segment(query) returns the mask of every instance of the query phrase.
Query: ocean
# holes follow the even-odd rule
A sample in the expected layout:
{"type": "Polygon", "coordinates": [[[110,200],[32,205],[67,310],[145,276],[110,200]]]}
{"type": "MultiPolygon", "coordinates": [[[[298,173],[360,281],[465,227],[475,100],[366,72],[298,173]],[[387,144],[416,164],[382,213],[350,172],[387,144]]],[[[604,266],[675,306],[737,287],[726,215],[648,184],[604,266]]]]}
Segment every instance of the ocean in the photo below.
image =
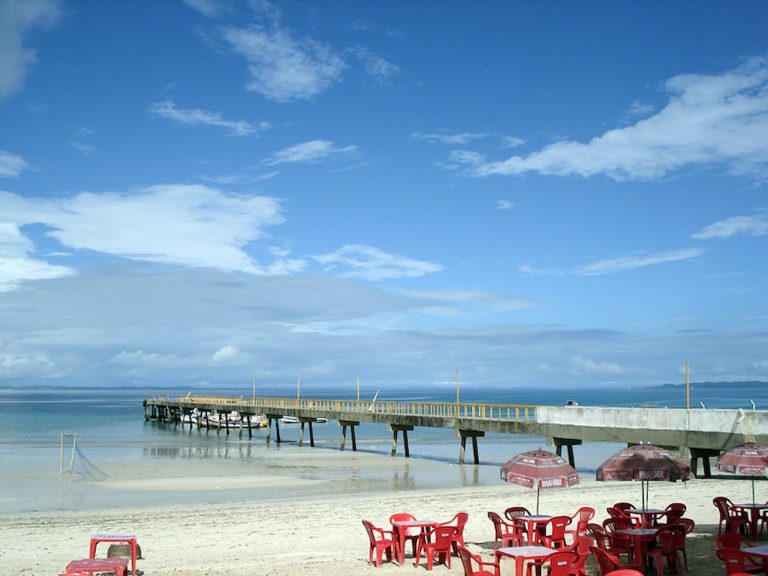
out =
{"type": "MultiPolygon", "coordinates": [[[[453,430],[418,428],[409,434],[410,458],[403,458],[401,441],[396,458],[390,458],[392,436],[384,425],[363,424],[356,430],[358,453],[349,450],[339,452],[341,429],[334,421],[314,426],[316,447],[297,446],[298,426],[281,425],[282,443],[267,443],[265,430],[254,430],[252,439],[245,433],[190,429],[169,424],[144,421],[142,400],[159,393],[181,397],[191,390],[103,389],[0,389],[0,513],[174,505],[195,502],[219,502],[332,494],[498,484],[500,465],[519,452],[545,446],[545,438],[507,434],[490,434],[478,439],[480,466],[472,465],[471,449],[467,449],[467,465],[458,465],[459,441],[453,430]],[[72,434],[77,436],[77,450],[72,449],[72,434]],[[61,434],[68,434],[62,451],[61,434]]],[[[561,405],[573,399],[583,406],[654,406],[676,408],[685,406],[685,389],[681,386],[623,386],[586,389],[462,388],[461,402],[488,402],[545,405],[561,405]]],[[[691,385],[692,407],[768,409],[768,386],[762,383],[727,383],[691,385]]],[[[575,448],[576,467],[583,476],[594,476],[595,467],[624,445],[609,443],[586,443],[575,448]]],[[[455,388],[447,387],[418,393],[404,389],[379,391],[378,400],[455,401],[455,388]]],[[[356,390],[316,389],[303,384],[302,398],[354,398],[356,390]]],[[[250,386],[235,390],[193,390],[192,394],[251,395],[250,386]]],[[[256,391],[261,396],[295,396],[297,390],[286,388],[256,391]]],[[[376,390],[362,390],[361,398],[373,398],[376,390]]]]}

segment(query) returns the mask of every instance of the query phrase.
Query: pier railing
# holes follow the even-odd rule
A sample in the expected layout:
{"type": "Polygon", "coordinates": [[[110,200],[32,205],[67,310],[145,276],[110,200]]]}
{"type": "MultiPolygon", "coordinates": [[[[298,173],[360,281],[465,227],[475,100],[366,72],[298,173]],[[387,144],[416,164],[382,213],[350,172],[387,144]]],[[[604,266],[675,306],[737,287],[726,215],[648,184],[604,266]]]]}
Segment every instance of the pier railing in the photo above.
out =
{"type": "Polygon", "coordinates": [[[274,412],[279,413],[283,411],[322,412],[340,414],[367,414],[430,417],[441,418],[457,418],[515,422],[536,422],[537,406],[518,404],[470,403],[400,401],[371,401],[320,399],[306,399],[246,397],[192,396],[173,398],[162,397],[162,402],[172,401],[185,406],[219,406],[233,410],[245,407],[260,411],[274,412]]]}

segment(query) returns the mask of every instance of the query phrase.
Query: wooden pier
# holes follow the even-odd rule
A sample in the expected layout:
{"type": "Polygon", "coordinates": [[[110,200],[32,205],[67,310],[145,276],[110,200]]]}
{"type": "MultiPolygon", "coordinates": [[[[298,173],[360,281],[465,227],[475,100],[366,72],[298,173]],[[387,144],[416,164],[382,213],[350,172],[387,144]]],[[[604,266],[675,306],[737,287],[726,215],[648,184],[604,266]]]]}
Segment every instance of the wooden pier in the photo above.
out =
{"type": "Polygon", "coordinates": [[[698,458],[703,459],[705,476],[709,476],[709,458],[735,444],[747,441],[768,442],[768,411],[746,410],[588,407],[580,406],[543,406],[487,403],[405,402],[246,397],[197,396],[176,397],[155,396],[144,401],[144,419],[179,423],[196,409],[202,419],[213,413],[237,412],[244,419],[264,414],[268,423],[266,441],[271,442],[273,423],[276,442],[281,442],[279,422],[283,416],[294,416],[300,424],[298,445],[303,445],[305,430],[308,426],[310,446],[314,446],[313,424],[320,418],[337,421],[341,429],[340,450],[346,449],[347,431],[351,433],[351,449],[357,450],[355,428],[362,422],[386,425],[392,433],[392,455],[397,455],[398,439],[401,432],[404,456],[409,457],[408,433],[419,427],[454,428],[460,441],[459,463],[465,463],[466,440],[471,438],[474,464],[479,464],[478,439],[489,432],[542,436],[561,453],[565,446],[571,465],[575,463],[573,447],[585,441],[618,442],[632,444],[647,442],[679,450],[682,456],[691,458],[694,474],[698,458]]]}

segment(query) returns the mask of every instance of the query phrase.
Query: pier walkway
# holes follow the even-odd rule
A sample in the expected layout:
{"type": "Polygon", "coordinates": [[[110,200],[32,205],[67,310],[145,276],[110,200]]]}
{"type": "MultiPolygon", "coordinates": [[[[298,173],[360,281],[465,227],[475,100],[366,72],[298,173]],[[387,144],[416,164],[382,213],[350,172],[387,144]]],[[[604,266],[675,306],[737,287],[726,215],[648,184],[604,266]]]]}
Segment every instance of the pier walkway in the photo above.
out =
{"type": "Polygon", "coordinates": [[[407,402],[245,397],[191,396],[173,398],[157,396],[144,401],[144,419],[179,423],[196,409],[203,418],[210,414],[236,412],[246,419],[262,415],[268,420],[267,441],[271,440],[273,423],[278,443],[280,439],[279,421],[284,416],[294,416],[300,424],[299,446],[303,444],[305,425],[309,427],[310,445],[314,447],[313,424],[320,418],[337,421],[341,429],[340,448],[345,449],[348,429],[351,434],[352,449],[356,450],[355,427],[364,422],[387,425],[393,434],[392,455],[397,454],[398,434],[402,433],[404,456],[409,456],[408,433],[418,427],[454,428],[460,441],[459,462],[464,463],[467,438],[471,439],[475,464],[479,463],[477,439],[489,432],[542,436],[560,452],[567,447],[569,461],[574,464],[573,446],[589,441],[617,442],[631,444],[648,442],[680,451],[682,456],[691,458],[694,474],[698,458],[703,458],[705,476],[709,476],[709,459],[732,445],[748,441],[768,443],[768,411],[733,409],[622,408],[575,406],[542,406],[486,403],[407,402]]]}

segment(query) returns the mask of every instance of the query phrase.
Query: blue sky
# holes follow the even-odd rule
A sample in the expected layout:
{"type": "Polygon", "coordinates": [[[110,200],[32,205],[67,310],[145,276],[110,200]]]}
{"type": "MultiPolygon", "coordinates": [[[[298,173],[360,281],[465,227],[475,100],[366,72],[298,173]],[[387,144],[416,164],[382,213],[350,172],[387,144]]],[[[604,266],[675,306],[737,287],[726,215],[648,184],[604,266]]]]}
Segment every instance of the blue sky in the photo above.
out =
{"type": "Polygon", "coordinates": [[[307,395],[313,385],[353,387],[356,377],[373,390],[401,385],[450,388],[459,369],[464,386],[577,386],[679,382],[687,360],[694,380],[768,379],[768,44],[765,2],[339,2],[0,0],[0,385],[229,386],[288,383],[300,376],[307,395]]]}

